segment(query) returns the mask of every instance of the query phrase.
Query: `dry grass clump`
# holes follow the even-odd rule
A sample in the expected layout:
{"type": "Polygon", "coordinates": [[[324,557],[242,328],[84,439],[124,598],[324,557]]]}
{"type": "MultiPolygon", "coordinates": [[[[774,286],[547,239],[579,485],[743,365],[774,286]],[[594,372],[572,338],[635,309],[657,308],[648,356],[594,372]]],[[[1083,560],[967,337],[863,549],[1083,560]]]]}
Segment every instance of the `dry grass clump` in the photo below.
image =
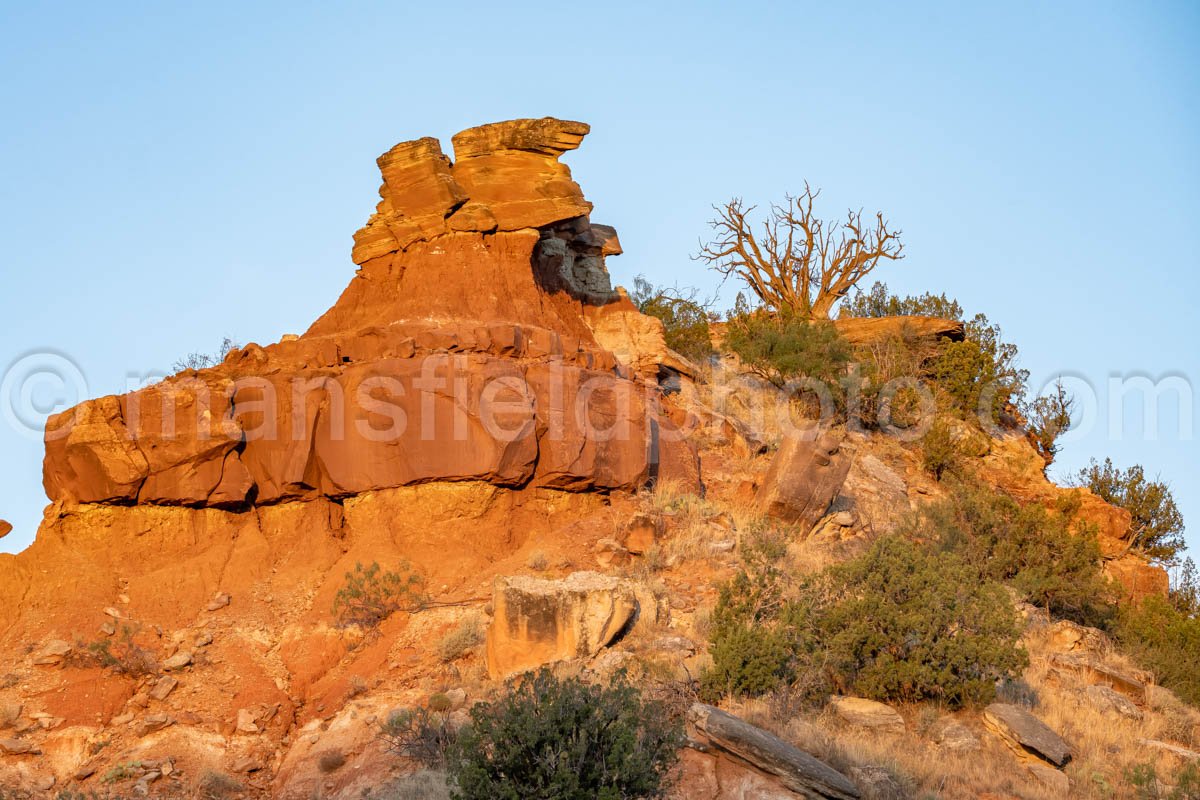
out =
{"type": "Polygon", "coordinates": [[[483,643],[485,637],[483,623],[481,615],[475,611],[466,616],[437,643],[437,654],[442,663],[448,663],[458,660],[483,643]]]}

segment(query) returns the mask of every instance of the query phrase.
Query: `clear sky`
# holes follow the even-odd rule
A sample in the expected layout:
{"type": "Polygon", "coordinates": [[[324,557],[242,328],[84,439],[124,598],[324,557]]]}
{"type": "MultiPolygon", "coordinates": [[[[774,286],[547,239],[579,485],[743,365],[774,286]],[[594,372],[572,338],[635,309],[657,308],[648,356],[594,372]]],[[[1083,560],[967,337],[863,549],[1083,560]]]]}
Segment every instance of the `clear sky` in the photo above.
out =
{"type": "MultiPolygon", "coordinates": [[[[431,134],[442,138],[483,121],[550,115],[588,121],[594,132],[567,160],[596,208],[592,218],[618,227],[626,254],[608,262],[619,284],[642,272],[655,281],[716,288],[716,280],[690,260],[714,204],[735,195],[763,204],[809,181],[823,189],[827,217],[851,205],[883,210],[905,234],[908,259],[879,273],[894,289],[945,291],[1001,324],[1039,384],[1064,371],[1087,379],[1100,390],[1097,424],[1068,444],[1055,469],[1061,474],[1105,454],[1169,479],[1192,526],[1191,545],[1200,550],[1200,454],[1195,439],[1196,403],[1160,415],[1158,437],[1145,436],[1136,414],[1111,433],[1106,389],[1110,374],[1199,379],[1197,299],[1200,291],[1200,8],[1196,2],[910,3],[450,3],[4,3],[0,15],[0,377],[65,358],[78,365],[90,396],[123,391],[129,375],[164,369],[185,352],[214,349],[224,335],[264,343],[303,329],[334,300],[353,274],[350,236],[373,209],[379,179],[373,159],[397,141],[431,134]]],[[[40,481],[42,445],[0,415],[0,515],[17,526],[0,548],[15,551],[30,543],[46,502],[40,481]]],[[[10,377],[0,402],[23,418],[73,392],[10,377]]]]}

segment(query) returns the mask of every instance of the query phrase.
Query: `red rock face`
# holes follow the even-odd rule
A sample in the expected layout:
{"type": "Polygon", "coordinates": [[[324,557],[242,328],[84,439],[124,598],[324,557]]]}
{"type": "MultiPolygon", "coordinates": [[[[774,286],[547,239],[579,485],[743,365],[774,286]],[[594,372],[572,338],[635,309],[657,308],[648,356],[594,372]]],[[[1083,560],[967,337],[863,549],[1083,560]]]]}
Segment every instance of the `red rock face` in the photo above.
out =
{"type": "Polygon", "coordinates": [[[354,259],[361,268],[336,304],[302,336],[265,347],[249,344],[212,369],[186,372],[130,395],[93,399],[50,420],[43,483],[52,501],[237,508],[321,497],[341,498],[381,489],[437,481],[481,480],[502,486],[546,486],[569,490],[635,489],[661,473],[699,482],[694,448],[682,441],[660,442],[660,433],[674,428],[659,412],[657,385],[639,381],[598,343],[586,318],[604,321],[606,306],[620,306],[609,284],[603,257],[621,251],[612,228],[591,225],[583,195],[558,157],[577,146],[589,129],[583,124],[543,118],[485,125],[454,136],[456,163],[451,163],[433,138],[398,144],[378,159],[383,182],[378,210],[355,236],[354,259]]]}

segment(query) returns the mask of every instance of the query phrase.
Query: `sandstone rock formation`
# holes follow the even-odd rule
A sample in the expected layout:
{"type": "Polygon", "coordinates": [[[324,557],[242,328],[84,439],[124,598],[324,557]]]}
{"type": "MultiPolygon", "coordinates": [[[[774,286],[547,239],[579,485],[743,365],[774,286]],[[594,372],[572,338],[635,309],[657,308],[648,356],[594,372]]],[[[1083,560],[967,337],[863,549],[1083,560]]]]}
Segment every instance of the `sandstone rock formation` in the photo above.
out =
{"type": "Polygon", "coordinates": [[[9,534],[13,530],[13,526],[5,520],[0,519],[0,538],[3,538],[9,534]]]}
{"type": "Polygon", "coordinates": [[[848,778],[824,763],[773,735],[715,707],[697,703],[690,708],[688,719],[698,736],[720,750],[730,754],[779,779],[784,786],[806,798],[817,800],[853,800],[861,795],[858,790],[848,778]]]}
{"type": "Polygon", "coordinates": [[[638,605],[632,588],[622,580],[590,572],[577,572],[560,581],[523,577],[497,578],[493,599],[493,622],[487,633],[488,668],[493,677],[502,677],[553,662],[593,656],[625,630],[637,613],[638,605]]]}
{"type": "Polygon", "coordinates": [[[688,446],[675,441],[660,446],[660,397],[654,381],[632,381],[633,370],[646,370],[644,353],[625,365],[597,342],[592,328],[611,330],[610,315],[628,328],[632,306],[611,291],[603,258],[621,251],[613,229],[589,223],[589,205],[558,156],[579,144],[588,126],[546,118],[485,125],[454,136],[456,163],[451,163],[433,138],[400,143],[379,158],[382,200],[366,226],[356,234],[355,260],[362,267],[339,301],[305,334],[271,346],[246,345],[209,370],[190,371],[129,395],[91,400],[52,419],[47,427],[44,485],[54,502],[192,506],[237,509],[322,496],[336,498],[435,480],[483,480],[502,486],[542,485],[571,490],[633,489],[678,467],[692,473],[688,446]]]}
{"type": "Polygon", "coordinates": [[[798,433],[793,433],[785,437],[755,497],[755,505],[766,514],[789,523],[794,523],[807,532],[827,513],[833,500],[837,495],[851,467],[852,459],[834,436],[827,434],[814,438],[798,433]]]}
{"type": "Polygon", "coordinates": [[[1060,768],[1068,762],[1072,755],[1071,747],[1042,721],[1020,707],[1008,704],[994,703],[984,710],[984,724],[996,734],[1023,760],[1047,763],[1060,768]]]}
{"type": "Polygon", "coordinates": [[[960,320],[955,320],[923,316],[902,316],[898,317],[868,318],[844,318],[835,320],[834,324],[840,335],[852,345],[861,346],[873,344],[890,338],[897,337],[909,340],[946,338],[955,341],[961,341],[965,336],[965,324],[960,320]]]}
{"type": "Polygon", "coordinates": [[[1122,587],[1126,598],[1134,601],[1152,595],[1165,597],[1169,586],[1169,578],[1166,572],[1130,550],[1133,534],[1131,517],[1128,511],[1109,504],[1086,488],[1062,488],[1053,483],[1045,476],[1045,461],[1034,449],[1025,437],[1015,433],[1007,433],[992,439],[989,451],[982,460],[981,476],[1022,503],[1040,503],[1058,514],[1067,508],[1078,530],[1094,534],[1100,547],[1106,573],[1122,587]]]}

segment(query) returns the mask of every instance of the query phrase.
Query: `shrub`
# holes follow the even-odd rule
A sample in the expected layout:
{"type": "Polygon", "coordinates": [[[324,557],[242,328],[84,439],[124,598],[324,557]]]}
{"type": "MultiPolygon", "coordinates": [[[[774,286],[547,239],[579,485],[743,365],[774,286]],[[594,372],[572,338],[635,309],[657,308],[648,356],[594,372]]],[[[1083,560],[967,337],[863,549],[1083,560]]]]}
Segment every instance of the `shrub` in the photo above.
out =
{"type": "Polygon", "coordinates": [[[1168,485],[1164,482],[1147,480],[1142,467],[1138,464],[1124,470],[1115,467],[1109,458],[1101,465],[1094,460],[1079,475],[1079,482],[1107,502],[1129,511],[1133,519],[1133,548],[1149,558],[1162,562],[1170,562],[1185,548],[1184,521],[1168,485]]]}
{"type": "Polygon", "coordinates": [[[440,660],[446,664],[458,660],[484,641],[484,634],[480,618],[476,615],[471,615],[463,620],[440,640],[437,647],[437,653],[440,660]]]}
{"type": "Polygon", "coordinates": [[[713,618],[712,667],[702,678],[702,690],[710,701],[725,693],[759,695],[784,687],[799,688],[812,699],[833,688],[881,700],[914,701],[935,699],[953,706],[987,702],[994,696],[996,680],[1014,676],[1027,661],[1017,644],[1020,628],[1003,588],[994,583],[983,582],[957,557],[893,537],[885,537],[862,556],[787,588],[782,574],[745,570],[722,589],[713,618]]]}
{"type": "Polygon", "coordinates": [[[1169,596],[1172,603],[1181,613],[1187,616],[1200,616],[1200,574],[1198,574],[1195,562],[1189,557],[1183,561],[1177,574],[1174,578],[1169,592],[1169,596]]]}
{"type": "Polygon", "coordinates": [[[403,757],[412,759],[427,768],[444,768],[449,752],[459,736],[449,718],[449,706],[436,710],[432,708],[400,709],[392,712],[380,726],[380,734],[388,750],[403,757]]]}
{"type": "Polygon", "coordinates": [[[839,310],[839,316],[846,317],[929,316],[955,320],[963,318],[963,310],[957,301],[948,297],[944,294],[934,295],[928,292],[919,296],[907,296],[902,298],[890,293],[886,284],[882,282],[875,282],[867,293],[859,289],[854,297],[844,300],[839,310]]]}
{"type": "Polygon", "coordinates": [[[937,419],[922,440],[921,452],[923,468],[939,481],[948,473],[956,468],[960,460],[959,450],[950,425],[943,419],[937,419]]]}
{"type": "Polygon", "coordinates": [[[819,623],[835,684],[867,697],[903,701],[938,700],[953,706],[988,702],[993,698],[997,680],[1014,676],[1026,665],[1026,655],[1017,645],[1020,632],[1016,615],[1002,587],[993,582],[980,582],[970,567],[950,554],[939,553],[896,537],[885,537],[861,557],[829,570],[826,588],[818,586],[815,591],[830,591],[819,623]]]}
{"type": "Polygon", "coordinates": [[[966,324],[966,335],[963,341],[942,343],[940,354],[931,363],[931,376],[944,394],[950,407],[966,419],[985,417],[992,422],[998,421],[1007,408],[1020,404],[1025,393],[1028,372],[1017,367],[1018,350],[1014,345],[1002,342],[1000,326],[991,324],[985,315],[980,314],[966,324]]]}
{"type": "Polygon", "coordinates": [[[1134,789],[1137,800],[1200,800],[1200,764],[1191,762],[1184,765],[1174,778],[1174,786],[1169,786],[1160,781],[1154,765],[1149,763],[1138,764],[1128,768],[1125,773],[1126,782],[1134,789]]]}
{"type": "Polygon", "coordinates": [[[1070,519],[1065,514],[1053,514],[1038,505],[1023,507],[1008,496],[987,487],[958,481],[947,499],[931,504],[905,527],[908,534],[938,541],[943,548],[964,560],[977,573],[977,580],[995,581],[1013,586],[1028,601],[1048,610],[1051,614],[1087,625],[1104,625],[1112,613],[1112,594],[1101,568],[1099,547],[1090,531],[1072,532],[1070,519]]]}
{"type": "Polygon", "coordinates": [[[1122,609],[1116,624],[1116,637],[1126,652],[1155,674],[1160,683],[1173,691],[1184,701],[1194,705],[1200,705],[1200,618],[1183,613],[1168,600],[1152,596],[1122,609]]]}
{"type": "Polygon", "coordinates": [[[449,800],[450,794],[446,775],[442,772],[422,770],[415,773],[397,778],[385,784],[377,790],[372,790],[364,795],[364,800],[449,800]]]}
{"type": "Polygon", "coordinates": [[[1052,462],[1059,451],[1058,438],[1071,428],[1073,415],[1076,405],[1074,400],[1066,391],[1060,379],[1055,385],[1054,392],[1046,396],[1039,397],[1022,410],[1028,421],[1028,430],[1032,437],[1038,451],[1048,463],[1052,462]]]}
{"type": "Polygon", "coordinates": [[[697,294],[695,290],[685,292],[675,289],[655,287],[641,275],[635,279],[631,300],[642,313],[657,318],[663,322],[665,343],[671,349],[694,361],[706,362],[713,353],[710,332],[710,318],[706,305],[696,300],[697,294]]]}
{"type": "Polygon", "coordinates": [[[319,757],[318,762],[318,769],[323,773],[331,773],[336,771],[346,764],[346,757],[341,751],[335,750],[324,751],[319,757]]]}
{"type": "Polygon", "coordinates": [[[576,678],[558,679],[547,668],[510,685],[505,695],[493,703],[475,705],[471,712],[472,724],[463,733],[449,763],[457,800],[523,800],[527,798],[554,798],[558,800],[615,800],[662,797],[667,787],[667,778],[684,740],[682,722],[670,715],[658,701],[644,699],[620,672],[608,686],[590,685],[576,678]]]}
{"type": "Polygon", "coordinates": [[[138,628],[124,623],[114,637],[95,640],[77,647],[74,663],[83,666],[93,665],[112,669],[117,672],[132,677],[140,677],[159,673],[159,666],[152,652],[138,644],[136,640],[138,628]]]}
{"type": "Polygon", "coordinates": [[[401,564],[397,571],[382,571],[378,562],[365,567],[359,562],[353,572],[347,572],[345,585],[337,592],[333,605],[333,614],[343,626],[357,625],[367,628],[375,628],[391,614],[401,610],[412,613],[428,606],[429,599],[424,590],[425,580],[413,571],[407,563],[401,564]]]}
{"type": "Polygon", "coordinates": [[[800,378],[812,379],[825,385],[837,397],[840,393],[839,381],[843,378],[851,358],[851,349],[831,323],[810,321],[799,315],[770,315],[760,310],[751,312],[739,297],[739,304],[728,320],[725,345],[740,357],[745,366],[760,377],[781,388],[800,378]]]}
{"type": "Polygon", "coordinates": [[[221,800],[242,792],[244,788],[237,780],[223,773],[211,769],[203,772],[199,778],[198,785],[200,792],[200,796],[206,800],[221,800]]]}
{"type": "Polygon", "coordinates": [[[220,346],[214,353],[210,354],[195,352],[175,361],[172,366],[172,370],[177,373],[187,370],[199,370],[209,368],[222,363],[227,355],[233,350],[241,347],[240,343],[229,337],[224,337],[220,346]]]}

